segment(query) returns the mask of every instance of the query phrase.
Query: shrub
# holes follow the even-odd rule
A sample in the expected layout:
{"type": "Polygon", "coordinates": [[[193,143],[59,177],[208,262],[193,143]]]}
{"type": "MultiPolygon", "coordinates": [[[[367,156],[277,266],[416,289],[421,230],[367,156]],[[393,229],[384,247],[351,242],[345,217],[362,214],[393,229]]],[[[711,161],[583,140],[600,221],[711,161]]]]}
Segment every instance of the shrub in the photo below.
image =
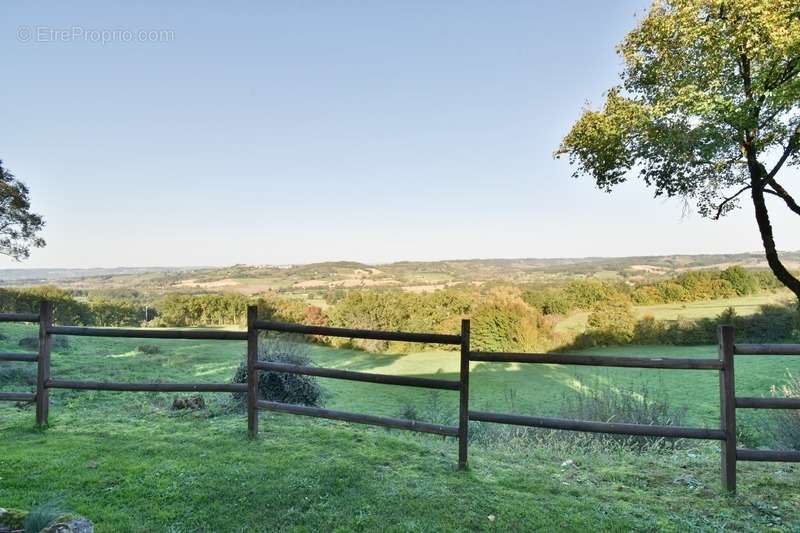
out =
{"type": "MultiPolygon", "coordinates": [[[[258,388],[260,399],[285,403],[315,406],[320,405],[323,394],[323,390],[314,377],[295,374],[266,371],[259,371],[258,388]]],[[[260,336],[258,360],[264,361],[290,364],[304,366],[312,366],[309,347],[301,337],[272,333],[260,336]]],[[[246,362],[242,362],[237,370],[233,379],[233,383],[246,383],[248,379],[247,367],[246,362]]],[[[240,403],[244,403],[246,399],[246,393],[235,393],[234,398],[240,403]]]]}
{"type": "Polygon", "coordinates": [[[158,345],[149,344],[145,344],[137,347],[137,351],[141,353],[150,355],[157,354],[161,353],[161,347],[158,345]]]}
{"type": "Polygon", "coordinates": [[[531,307],[519,298],[510,297],[506,298],[496,296],[478,305],[472,316],[472,346],[478,351],[525,351],[534,350],[542,346],[545,342],[548,327],[539,311],[531,307]]]}
{"type": "MultiPolygon", "coordinates": [[[[769,433],[777,447],[795,449],[800,449],[800,410],[772,410],[769,425],[769,433]]],[[[773,386],[771,391],[773,396],[777,397],[792,398],[800,398],[800,377],[797,377],[787,371],[787,380],[782,386],[773,386]]]]}
{"type": "MultiPolygon", "coordinates": [[[[39,341],[38,336],[28,336],[30,337],[25,337],[19,340],[18,345],[23,348],[33,351],[39,351],[39,341]]],[[[70,345],[67,337],[61,336],[52,336],[52,349],[61,352],[69,350],[70,345]]]]}
{"type": "Polygon", "coordinates": [[[32,385],[36,383],[37,377],[35,365],[25,364],[19,364],[5,363],[0,366],[0,386],[5,385],[32,385]]]}
{"type": "Polygon", "coordinates": [[[627,344],[633,339],[635,330],[636,321],[630,302],[619,298],[601,303],[595,306],[588,318],[588,331],[597,344],[607,345],[612,344],[627,344]]]}

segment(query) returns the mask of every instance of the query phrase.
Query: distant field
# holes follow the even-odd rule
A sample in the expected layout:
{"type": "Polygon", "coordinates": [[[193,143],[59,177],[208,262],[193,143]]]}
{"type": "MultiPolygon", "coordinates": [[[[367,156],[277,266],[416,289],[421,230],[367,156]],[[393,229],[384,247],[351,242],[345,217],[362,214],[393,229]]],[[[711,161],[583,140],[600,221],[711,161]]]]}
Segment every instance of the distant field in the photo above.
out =
{"type": "MultiPolygon", "coordinates": [[[[709,318],[717,316],[730,307],[734,308],[739,315],[748,315],[758,312],[761,305],[783,303],[791,301],[791,293],[787,290],[777,290],[777,291],[742,297],[687,303],[678,303],[647,306],[635,306],[634,310],[639,318],[650,315],[659,320],[676,320],[681,318],[688,319],[709,318]]],[[[580,332],[585,330],[589,312],[577,312],[571,314],[557,324],[556,331],[567,332],[567,331],[580,332]]]]}

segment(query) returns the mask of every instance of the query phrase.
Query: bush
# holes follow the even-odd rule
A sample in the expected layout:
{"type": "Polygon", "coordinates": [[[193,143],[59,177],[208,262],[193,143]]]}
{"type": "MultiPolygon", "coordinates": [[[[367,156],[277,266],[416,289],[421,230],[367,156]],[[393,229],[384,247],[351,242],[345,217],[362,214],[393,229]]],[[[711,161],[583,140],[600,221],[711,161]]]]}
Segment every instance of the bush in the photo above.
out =
{"type": "MultiPolygon", "coordinates": [[[[323,389],[314,377],[294,374],[265,371],[259,371],[258,388],[260,399],[285,403],[313,406],[320,405],[323,393],[323,389]]],[[[312,366],[309,347],[301,337],[271,333],[260,337],[258,360],[262,361],[282,363],[304,366],[312,366]]],[[[238,368],[233,379],[233,383],[246,383],[248,379],[246,360],[238,368]]],[[[235,393],[234,398],[240,403],[246,402],[246,393],[235,393]]]]}
{"type": "Polygon", "coordinates": [[[5,385],[31,385],[36,384],[37,378],[36,366],[25,363],[21,364],[5,363],[0,366],[0,386],[5,385]]]}
{"type": "Polygon", "coordinates": [[[479,351],[532,351],[545,346],[549,329],[540,312],[527,304],[519,298],[510,296],[506,297],[495,296],[478,305],[472,316],[472,347],[479,351]]]}
{"type": "MultiPolygon", "coordinates": [[[[39,341],[38,336],[28,336],[30,337],[25,337],[19,340],[18,345],[23,348],[33,351],[39,351],[39,341]]],[[[52,349],[61,352],[69,350],[70,345],[67,337],[61,336],[52,336],[52,349]]]]}
{"type": "Polygon", "coordinates": [[[141,353],[150,355],[157,354],[161,353],[161,347],[158,345],[148,344],[144,344],[146,345],[141,345],[137,347],[137,351],[141,353]]]}
{"type": "Polygon", "coordinates": [[[588,332],[597,344],[604,345],[616,345],[629,343],[634,336],[636,321],[631,304],[627,300],[615,299],[597,304],[588,318],[588,332]]]}
{"type": "MultiPolygon", "coordinates": [[[[800,449],[800,410],[772,410],[769,422],[769,433],[773,440],[775,445],[780,448],[800,449]]],[[[787,381],[779,387],[773,386],[771,391],[773,397],[796,398],[800,398],[800,377],[797,377],[787,371],[787,381]]]]}

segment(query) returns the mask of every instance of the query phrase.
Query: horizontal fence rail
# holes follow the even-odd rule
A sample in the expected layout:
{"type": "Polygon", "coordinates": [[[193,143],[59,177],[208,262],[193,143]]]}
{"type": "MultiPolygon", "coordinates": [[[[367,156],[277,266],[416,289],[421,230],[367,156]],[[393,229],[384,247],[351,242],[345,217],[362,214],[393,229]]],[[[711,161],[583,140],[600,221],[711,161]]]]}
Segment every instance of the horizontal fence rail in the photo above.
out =
{"type": "Polygon", "coordinates": [[[350,338],[406,342],[413,342],[431,344],[446,344],[457,345],[461,343],[461,336],[455,335],[424,333],[396,332],[341,328],[322,326],[313,326],[256,320],[253,325],[255,329],[281,332],[350,338]]]}
{"type": "Polygon", "coordinates": [[[210,383],[191,383],[187,384],[177,383],[136,383],[114,382],[55,380],[46,381],[46,388],[82,390],[115,391],[140,392],[223,392],[234,393],[247,391],[247,384],[231,383],[218,384],[210,383]]]}
{"type": "Polygon", "coordinates": [[[353,413],[313,407],[269,401],[257,401],[257,408],[262,410],[324,418],[328,419],[393,428],[454,437],[458,436],[458,427],[411,420],[353,413]]]}
{"type": "Polygon", "coordinates": [[[597,433],[621,434],[636,436],[720,440],[724,440],[724,433],[718,429],[697,428],[691,427],[646,425],[642,424],[600,422],[568,419],[552,417],[542,417],[474,411],[469,411],[469,417],[472,421],[496,423],[550,429],[597,433]]]}
{"type": "Polygon", "coordinates": [[[800,344],[734,344],[734,353],[737,355],[777,355],[796,356],[800,355],[800,344]]]}
{"type": "Polygon", "coordinates": [[[33,313],[0,313],[0,322],[29,322],[36,323],[40,321],[40,315],[33,313]]]}
{"type": "Polygon", "coordinates": [[[571,365],[660,369],[681,369],[718,370],[723,366],[718,359],[706,358],[643,358],[639,357],[551,354],[475,352],[470,352],[470,360],[480,362],[552,364],[571,365]]]}
{"type": "Polygon", "coordinates": [[[12,353],[2,352],[0,355],[0,361],[16,362],[36,362],[38,359],[38,354],[24,353],[12,353]]]}
{"type": "Polygon", "coordinates": [[[223,340],[242,341],[247,340],[247,332],[243,331],[208,330],[196,330],[144,328],[108,328],[68,326],[51,326],[46,329],[48,334],[55,335],[100,337],[113,338],[171,339],[194,340],[223,340]]]}
{"type": "Polygon", "coordinates": [[[382,374],[359,372],[327,368],[302,366],[293,364],[270,362],[258,362],[255,367],[259,370],[263,370],[284,373],[288,373],[320,377],[375,383],[448,390],[459,390],[459,381],[382,374]]]}
{"type": "Polygon", "coordinates": [[[31,401],[35,400],[36,396],[34,393],[22,392],[0,392],[0,401],[31,401]]]}
{"type": "Polygon", "coordinates": [[[737,397],[735,402],[737,408],[773,409],[796,409],[800,410],[800,398],[765,398],[743,397],[737,397]]]}
{"type": "Polygon", "coordinates": [[[775,462],[800,462],[800,450],[769,450],[747,449],[740,448],[736,450],[737,459],[742,461],[775,462]]]}

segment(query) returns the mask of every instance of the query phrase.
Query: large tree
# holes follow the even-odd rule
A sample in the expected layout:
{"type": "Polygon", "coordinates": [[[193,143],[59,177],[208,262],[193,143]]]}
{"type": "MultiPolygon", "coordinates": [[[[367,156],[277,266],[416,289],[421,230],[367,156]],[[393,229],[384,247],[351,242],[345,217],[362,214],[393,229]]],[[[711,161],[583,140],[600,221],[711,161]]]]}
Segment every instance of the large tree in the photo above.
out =
{"type": "Polygon", "coordinates": [[[766,197],[773,196],[795,214],[800,215],[800,206],[784,185],[787,167],[800,165],[800,0],[656,0],[636,28],[628,34],[617,50],[624,62],[620,85],[609,89],[603,110],[586,110],[563,141],[556,155],[567,154],[576,167],[575,176],[590,174],[600,189],[607,190],[637,175],[661,197],[682,197],[695,203],[700,214],[716,220],[738,207],[742,198],[750,197],[768,264],[778,279],[800,297],[800,281],[782,263],[776,248],[766,197]]]}
{"type": "Polygon", "coordinates": [[[29,257],[31,247],[44,247],[45,241],[38,235],[44,226],[44,222],[41,216],[30,211],[29,191],[26,185],[15,178],[13,174],[4,168],[0,159],[0,254],[12,257],[18,261],[29,257]]]}

